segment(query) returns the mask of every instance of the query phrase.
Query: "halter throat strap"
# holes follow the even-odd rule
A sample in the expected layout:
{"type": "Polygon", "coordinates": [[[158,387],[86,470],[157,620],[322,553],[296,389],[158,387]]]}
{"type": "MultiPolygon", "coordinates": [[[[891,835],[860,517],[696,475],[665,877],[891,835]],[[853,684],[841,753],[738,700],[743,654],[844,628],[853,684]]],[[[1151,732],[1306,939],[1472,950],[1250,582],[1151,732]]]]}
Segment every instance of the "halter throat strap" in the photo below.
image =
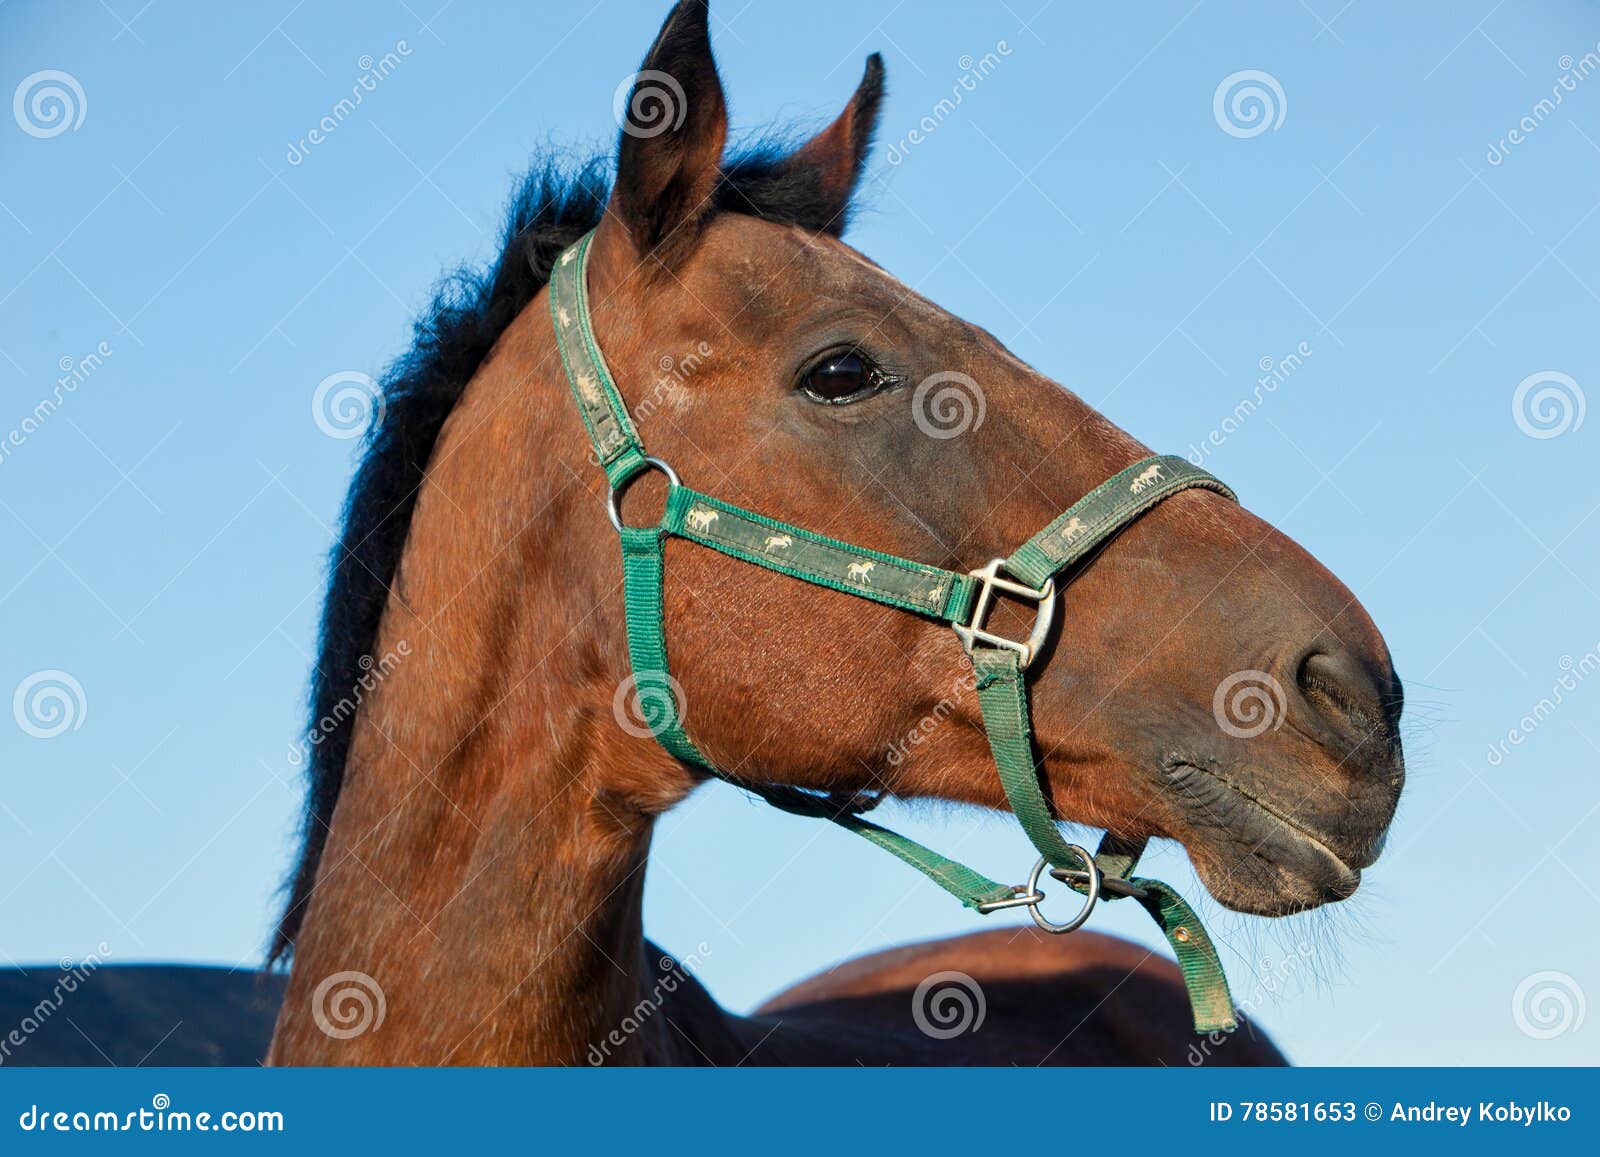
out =
{"type": "Polygon", "coordinates": [[[1095,855],[1064,840],[1043,790],[1032,743],[1025,670],[1050,634],[1056,607],[1055,578],[1166,498],[1185,489],[1203,488],[1234,499],[1226,485],[1178,456],[1151,457],[1102,482],[1006,558],[964,574],[836,540],[706,495],[683,484],[666,464],[647,455],[592,330],[585,273],[592,232],[557,258],[548,287],[551,316],[565,373],[592,447],[610,486],[609,508],[622,548],[625,611],[635,702],[656,739],[670,754],[794,814],[827,819],[881,846],[980,914],[1024,906],[1041,929],[1069,933],[1084,923],[1099,900],[1134,898],[1152,915],[1176,955],[1189,994],[1198,1033],[1235,1028],[1234,1008],[1215,947],[1191,908],[1167,884],[1131,875],[1143,848],[1108,835],[1095,855]],[[700,751],[684,730],[675,684],[669,673],[663,617],[664,543],[668,537],[681,537],[747,563],[949,624],[969,654],[987,737],[1008,802],[1040,856],[1026,885],[1004,885],[864,818],[862,804],[726,773],[700,751]],[[670,487],[664,514],[656,526],[626,527],[618,510],[621,493],[639,475],[654,468],[666,474],[670,487]],[[1035,624],[1027,640],[1013,640],[987,630],[986,619],[998,591],[1035,604],[1035,624]],[[1078,914],[1064,924],[1043,917],[1040,884],[1046,870],[1084,897],[1078,914]]]}

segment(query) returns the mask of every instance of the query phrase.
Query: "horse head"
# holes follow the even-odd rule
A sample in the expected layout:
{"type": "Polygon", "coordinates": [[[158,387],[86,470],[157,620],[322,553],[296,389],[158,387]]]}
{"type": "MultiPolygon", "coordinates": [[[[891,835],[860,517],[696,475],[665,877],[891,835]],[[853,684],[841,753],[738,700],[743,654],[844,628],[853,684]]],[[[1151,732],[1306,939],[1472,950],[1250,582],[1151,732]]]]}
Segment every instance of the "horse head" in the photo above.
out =
{"type": "MultiPolygon", "coordinates": [[[[682,3],[668,20],[638,74],[618,155],[616,185],[595,238],[590,277],[595,332],[630,407],[664,367],[704,342],[692,374],[639,424],[644,441],[686,479],[750,509],[851,542],[962,572],[1007,553],[1103,480],[1151,453],[1075,394],[1013,356],[994,336],[936,306],[840,239],[872,137],[883,92],[883,66],[875,55],[843,114],[763,176],[807,210],[787,222],[721,208],[739,176],[724,169],[726,109],[700,3],[682,3]]],[[[1169,498],[1064,577],[1057,638],[1032,669],[1035,739],[1056,814],[1124,836],[1180,839],[1215,898],[1236,910],[1279,915],[1350,895],[1380,848],[1404,779],[1397,726],[1402,694],[1381,635],[1351,592],[1292,540],[1222,495],[1195,489],[1169,498]]],[[[672,549],[665,594],[669,644],[696,743],[719,764],[770,781],[832,792],[882,792],[1004,807],[957,640],[946,627],[695,549],[672,549]]],[[[1134,494],[1161,481],[1159,464],[1133,478],[1134,494]]],[[[849,577],[869,583],[866,563],[849,577]]]]}

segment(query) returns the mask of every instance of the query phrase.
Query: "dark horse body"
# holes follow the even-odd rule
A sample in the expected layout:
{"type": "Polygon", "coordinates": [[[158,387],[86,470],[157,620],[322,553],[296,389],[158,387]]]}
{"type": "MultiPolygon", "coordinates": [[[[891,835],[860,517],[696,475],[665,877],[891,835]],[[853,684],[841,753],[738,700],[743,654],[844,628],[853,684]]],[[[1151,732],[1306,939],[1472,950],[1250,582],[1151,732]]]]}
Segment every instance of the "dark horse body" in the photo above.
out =
{"type": "MultiPolygon", "coordinates": [[[[972,326],[940,310],[838,240],[877,120],[883,69],[875,56],[844,114],[799,150],[725,158],[726,114],[701,0],[684,0],[669,17],[640,72],[630,111],[667,100],[660,122],[625,126],[610,188],[594,174],[529,180],[492,273],[446,296],[386,385],[384,414],[349,498],[315,679],[313,769],[305,848],[273,954],[294,961],[268,1060],[286,1064],[1185,1063],[1198,1055],[1177,967],[1139,946],[1087,932],[1055,938],[1015,926],[873,954],[803,983],[746,1018],[728,1014],[642,936],[643,878],[654,820],[704,781],[650,738],[618,726],[614,703],[629,673],[616,539],[555,346],[544,288],[556,256],[593,229],[588,285],[597,340],[654,453],[730,502],[848,541],[963,572],[999,556],[1149,449],[972,326]],[[957,438],[930,438],[915,419],[913,384],[950,372],[981,386],[987,419],[957,438]],[[938,973],[961,973],[981,989],[987,1010],[978,1030],[947,1037],[918,1024],[912,996],[938,973]],[[350,690],[375,666],[385,676],[349,711],[350,690]],[[662,391],[662,365],[693,367],[662,391]]],[[[1180,839],[1212,895],[1235,910],[1278,916],[1349,896],[1380,848],[1404,779],[1397,730],[1401,693],[1380,634],[1350,592],[1293,542],[1220,495],[1195,490],[1174,496],[1109,542],[1062,591],[1061,620],[1077,626],[1031,680],[1041,784],[1056,815],[1129,839],[1180,839]],[[1275,687],[1271,728],[1223,727],[1216,696],[1240,674],[1275,687]]],[[[940,798],[994,809],[1005,805],[970,690],[949,705],[962,651],[947,627],[671,542],[664,616],[694,740],[722,769],[815,792],[940,798]],[[944,720],[935,737],[891,763],[884,753],[932,712],[944,720]]],[[[1279,1052],[1249,1025],[1200,1054],[1217,1063],[1281,1063],[1279,1052]]],[[[629,491],[629,522],[649,521],[652,478],[629,491]]]]}

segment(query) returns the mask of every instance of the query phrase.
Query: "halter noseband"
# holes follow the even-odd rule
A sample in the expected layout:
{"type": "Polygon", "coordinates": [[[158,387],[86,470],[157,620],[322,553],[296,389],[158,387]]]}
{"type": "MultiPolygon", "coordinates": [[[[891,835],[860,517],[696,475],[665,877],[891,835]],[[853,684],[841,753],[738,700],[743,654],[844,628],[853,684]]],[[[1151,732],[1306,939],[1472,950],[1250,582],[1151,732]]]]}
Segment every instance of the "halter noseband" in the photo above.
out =
{"type": "Polygon", "coordinates": [[[1101,483],[1006,558],[964,574],[841,542],[693,491],[662,461],[647,456],[596,341],[590,321],[585,272],[592,232],[559,256],[549,280],[550,307],[563,368],[609,487],[608,512],[622,546],[627,638],[637,699],[655,737],[669,753],[794,814],[828,819],[884,848],[980,913],[1025,906],[1039,928],[1055,933],[1073,932],[1087,920],[1097,901],[1133,897],[1153,916],[1174,951],[1187,987],[1198,1033],[1235,1028],[1234,1007],[1214,945],[1192,909],[1165,883],[1131,875],[1144,846],[1106,835],[1095,855],[1063,839],[1042,789],[1032,749],[1025,671],[1048,637],[1056,610],[1055,576],[1175,492],[1200,487],[1236,499],[1229,487],[1179,456],[1157,456],[1138,462],[1101,483]],[[840,801],[789,786],[747,780],[719,769],[693,745],[683,729],[668,670],[663,624],[663,545],[669,536],[683,538],[772,571],[949,623],[971,658],[982,717],[1004,792],[1025,832],[1040,854],[1025,886],[1005,886],[862,817],[873,800],[840,801]],[[651,468],[664,473],[670,486],[664,514],[657,526],[629,527],[620,520],[619,498],[629,483],[651,468]],[[997,591],[1035,603],[1035,623],[1026,641],[991,632],[985,624],[997,591]],[[1084,897],[1079,912],[1063,924],[1042,915],[1040,882],[1046,870],[1084,897]]]}

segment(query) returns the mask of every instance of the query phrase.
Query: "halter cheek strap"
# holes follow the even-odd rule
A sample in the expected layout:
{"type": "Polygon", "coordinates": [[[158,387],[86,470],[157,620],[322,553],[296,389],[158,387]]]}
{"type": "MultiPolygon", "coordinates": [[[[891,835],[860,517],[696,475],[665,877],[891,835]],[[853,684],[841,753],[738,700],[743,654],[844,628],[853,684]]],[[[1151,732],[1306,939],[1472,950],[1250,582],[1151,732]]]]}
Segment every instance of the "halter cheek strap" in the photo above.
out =
{"type": "Polygon", "coordinates": [[[558,258],[548,286],[552,318],[565,373],[610,491],[609,509],[622,549],[627,634],[636,700],[655,737],[669,753],[794,814],[827,819],[881,846],[980,914],[1024,906],[1041,929],[1062,934],[1083,925],[1099,900],[1136,899],[1154,918],[1175,953],[1189,993],[1198,1033],[1234,1028],[1234,1007],[1215,947],[1193,910],[1167,884],[1131,875],[1144,846],[1107,836],[1095,855],[1063,839],[1042,788],[1032,744],[1025,671],[1048,637],[1056,610],[1055,577],[1164,499],[1184,489],[1205,488],[1234,499],[1226,485],[1178,456],[1147,458],[1100,484],[1011,555],[964,574],[859,547],[738,507],[685,486],[665,463],[647,456],[592,331],[584,273],[592,232],[558,258]],[[684,729],[668,665],[663,624],[664,543],[676,536],[766,569],[950,624],[970,656],[985,729],[1006,798],[1040,856],[1025,886],[1004,885],[863,817],[869,802],[836,798],[735,775],[717,767],[693,743],[684,729]],[[622,490],[651,468],[665,473],[670,486],[665,512],[657,526],[626,527],[617,506],[622,490]],[[1035,622],[1027,640],[1014,640],[988,630],[987,617],[998,592],[1034,602],[1035,622]],[[1043,916],[1040,884],[1046,871],[1084,897],[1078,914],[1063,924],[1043,916]]]}

